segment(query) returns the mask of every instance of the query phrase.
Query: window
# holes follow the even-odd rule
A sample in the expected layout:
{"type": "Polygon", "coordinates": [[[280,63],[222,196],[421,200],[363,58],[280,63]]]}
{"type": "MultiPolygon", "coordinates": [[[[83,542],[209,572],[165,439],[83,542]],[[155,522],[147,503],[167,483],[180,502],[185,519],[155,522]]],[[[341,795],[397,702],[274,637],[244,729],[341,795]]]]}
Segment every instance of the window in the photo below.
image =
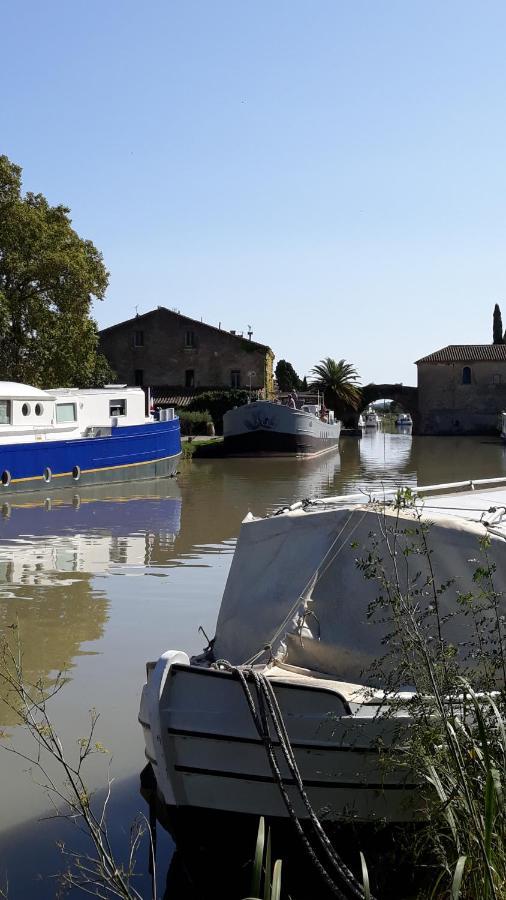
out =
{"type": "Polygon", "coordinates": [[[35,415],[38,416],[42,415],[42,414],[44,410],[43,404],[39,403],[36,403],[35,408],[35,415]]]}
{"type": "Polygon", "coordinates": [[[11,420],[11,400],[1,399],[0,402],[0,424],[10,424],[11,420]]]}
{"type": "Polygon", "coordinates": [[[134,332],[134,347],[143,347],[144,345],[144,334],[142,330],[138,330],[134,332]]]}
{"type": "Polygon", "coordinates": [[[193,331],[192,330],[188,330],[185,334],[185,347],[188,348],[193,348],[196,346],[195,343],[195,335],[193,331]]]}
{"type": "Polygon", "coordinates": [[[72,422],[76,421],[76,403],[61,403],[56,405],[56,422],[60,424],[72,422]]]}
{"type": "Polygon", "coordinates": [[[134,372],[135,385],[138,386],[142,387],[143,385],[143,370],[141,369],[136,369],[134,372]]]}
{"type": "Polygon", "coordinates": [[[240,383],[241,380],[240,375],[240,370],[231,370],[231,387],[234,388],[238,388],[241,386],[240,383]]]}
{"type": "Polygon", "coordinates": [[[468,385],[471,384],[471,367],[467,366],[465,366],[462,371],[462,384],[468,385]]]}
{"type": "Polygon", "coordinates": [[[31,409],[30,404],[28,403],[23,403],[22,408],[22,415],[25,417],[29,415],[30,415],[31,409]]]}
{"type": "Polygon", "coordinates": [[[492,379],[492,383],[495,384],[501,384],[501,375],[499,374],[493,374],[492,379]]]}
{"type": "Polygon", "coordinates": [[[126,399],[119,399],[117,400],[111,400],[109,405],[110,407],[110,413],[109,413],[111,417],[126,416],[126,399]]]}
{"type": "Polygon", "coordinates": [[[195,385],[195,371],[192,369],[186,370],[185,375],[185,388],[193,388],[195,385]]]}

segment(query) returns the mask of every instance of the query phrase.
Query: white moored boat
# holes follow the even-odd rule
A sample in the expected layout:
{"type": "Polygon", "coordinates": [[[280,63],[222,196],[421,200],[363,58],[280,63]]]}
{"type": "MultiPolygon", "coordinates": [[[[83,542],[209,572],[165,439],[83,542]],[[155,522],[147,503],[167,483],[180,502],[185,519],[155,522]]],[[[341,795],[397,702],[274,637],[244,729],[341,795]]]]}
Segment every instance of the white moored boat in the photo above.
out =
{"type": "Polygon", "coordinates": [[[230,410],[223,417],[225,451],[232,455],[264,456],[313,457],[332,450],[338,446],[341,429],[341,422],[334,419],[334,412],[325,409],[321,402],[308,402],[294,401],[292,406],[286,404],[260,400],[230,410]]]}
{"type": "Polygon", "coordinates": [[[380,423],[378,415],[372,410],[364,413],[364,428],[378,428],[380,423]]]}
{"type": "MultiPolygon", "coordinates": [[[[398,750],[403,730],[409,728],[409,685],[393,707],[372,665],[385,654],[384,638],[390,626],[386,616],[371,619],[368,614],[379,586],[357,569],[357,558],[368,549],[372,530],[378,533],[378,513],[384,525],[412,526],[414,510],[364,502],[364,495],[296,504],[268,518],[256,519],[249,514],[243,522],[217,621],[216,636],[202,656],[191,660],[183,650],[168,651],[148,667],[139,716],[160,799],[170,807],[216,810],[283,817],[288,815],[258,723],[271,686],[313,809],[330,821],[411,821],[427,816],[423,792],[405,767],[390,760],[386,767],[379,748],[398,750]]],[[[419,491],[425,495],[422,519],[431,519],[431,564],[442,584],[458,576],[455,586],[446,590],[439,599],[445,635],[457,648],[465,647],[473,624],[462,612],[459,597],[474,584],[469,564],[483,535],[490,536],[489,559],[496,566],[495,591],[506,587],[506,479],[448,486],[450,491],[441,495],[442,486],[419,491]]],[[[308,817],[279,740],[274,737],[274,747],[284,784],[299,817],[308,817]]]]}

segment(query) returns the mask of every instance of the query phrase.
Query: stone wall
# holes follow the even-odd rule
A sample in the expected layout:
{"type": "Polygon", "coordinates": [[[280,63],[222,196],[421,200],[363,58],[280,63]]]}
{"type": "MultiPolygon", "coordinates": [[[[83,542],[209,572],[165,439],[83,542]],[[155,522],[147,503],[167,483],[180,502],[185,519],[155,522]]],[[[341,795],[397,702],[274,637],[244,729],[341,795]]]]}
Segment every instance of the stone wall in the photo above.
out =
{"type": "Polygon", "coordinates": [[[256,389],[265,388],[269,394],[273,390],[273,355],[270,349],[248,339],[187,318],[164,308],[159,308],[151,312],[100,332],[100,349],[106,356],[121,382],[129,384],[141,383],[145,386],[166,385],[197,388],[218,387],[224,388],[237,387],[249,388],[251,371],[251,388],[256,389]]]}
{"type": "Polygon", "coordinates": [[[500,361],[489,362],[429,363],[418,363],[419,434],[497,434],[499,413],[506,408],[506,362],[500,361]],[[470,368],[470,383],[464,383],[464,367],[470,368]]]}

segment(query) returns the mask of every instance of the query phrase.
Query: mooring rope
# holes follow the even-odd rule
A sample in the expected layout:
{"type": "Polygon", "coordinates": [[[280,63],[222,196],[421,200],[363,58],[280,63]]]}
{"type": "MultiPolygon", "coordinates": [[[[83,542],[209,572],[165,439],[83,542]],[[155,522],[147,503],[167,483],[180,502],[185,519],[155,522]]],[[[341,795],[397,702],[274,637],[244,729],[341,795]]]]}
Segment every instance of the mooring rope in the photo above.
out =
{"type": "Polygon", "coordinates": [[[227,660],[220,660],[215,665],[231,672],[241,683],[256,730],[263,743],[274,780],[279,790],[286,808],[312,862],[329,889],[340,900],[349,900],[353,898],[364,900],[365,896],[363,888],[332,845],[309,800],[291,745],[277,699],[271,684],[266,676],[250,668],[232,666],[227,660]],[[319,858],[314,846],[305,831],[288,794],[276,756],[269,726],[270,719],[284,758],[314,830],[316,845],[334,870],[332,876],[319,858]],[[258,710],[248,684],[249,677],[256,688],[258,710]]]}

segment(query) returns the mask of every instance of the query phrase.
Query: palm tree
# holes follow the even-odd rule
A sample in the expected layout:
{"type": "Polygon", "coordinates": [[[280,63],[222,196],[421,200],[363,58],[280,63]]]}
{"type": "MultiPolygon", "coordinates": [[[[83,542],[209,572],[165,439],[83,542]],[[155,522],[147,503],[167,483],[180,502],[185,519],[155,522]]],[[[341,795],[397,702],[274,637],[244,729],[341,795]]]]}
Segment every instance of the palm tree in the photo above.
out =
{"type": "Polygon", "coordinates": [[[335,410],[337,406],[341,407],[346,406],[357,409],[360,403],[361,391],[358,382],[359,375],[353,365],[343,359],[336,361],[328,356],[312,369],[311,375],[317,376],[312,384],[312,388],[316,388],[323,391],[326,405],[335,410]]]}

